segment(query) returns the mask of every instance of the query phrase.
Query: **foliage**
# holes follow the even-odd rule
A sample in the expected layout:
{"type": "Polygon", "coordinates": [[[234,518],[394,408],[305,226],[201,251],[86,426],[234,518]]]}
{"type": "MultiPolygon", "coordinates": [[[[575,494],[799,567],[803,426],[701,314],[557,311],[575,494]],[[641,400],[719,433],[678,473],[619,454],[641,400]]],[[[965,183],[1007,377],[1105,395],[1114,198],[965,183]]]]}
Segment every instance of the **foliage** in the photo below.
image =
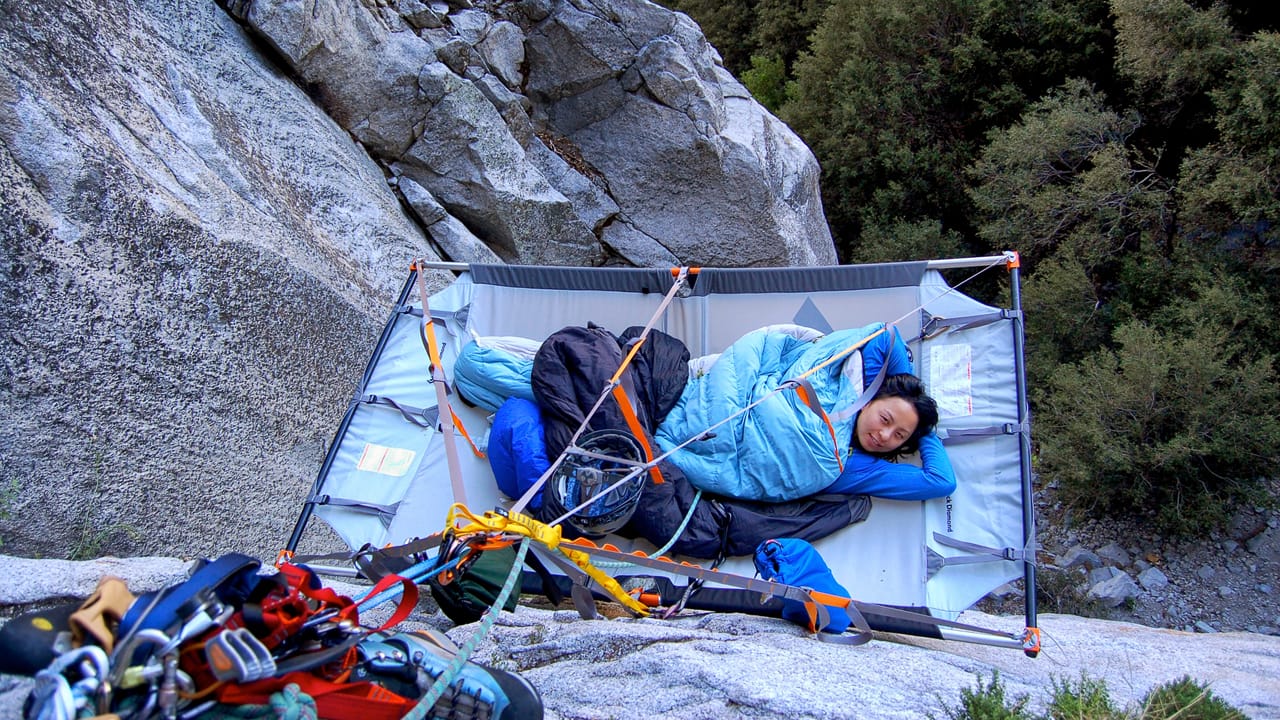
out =
{"type": "Polygon", "coordinates": [[[852,257],[857,246],[867,243],[861,232],[878,217],[937,220],[946,228],[967,234],[970,209],[964,186],[964,169],[976,155],[987,131],[1016,119],[1030,98],[1064,79],[1071,70],[1087,68],[1099,41],[1098,27],[1105,15],[1104,2],[1017,2],[1001,0],[838,0],[832,3],[812,36],[811,49],[797,60],[787,102],[779,113],[813,148],[823,167],[824,204],[843,257],[852,257]]]}
{"type": "Polygon", "coordinates": [[[997,671],[993,673],[990,683],[984,685],[981,674],[977,675],[975,688],[965,688],[961,690],[960,704],[954,707],[944,706],[943,710],[948,720],[1033,720],[1034,716],[1025,708],[1028,701],[1026,695],[1011,699],[1006,698],[1005,689],[997,671]]]}
{"type": "Polygon", "coordinates": [[[1232,29],[1223,6],[1217,4],[1201,11],[1183,0],[1113,0],[1112,5],[1116,20],[1117,71],[1153,97],[1148,101],[1155,105],[1177,105],[1210,87],[1231,62],[1232,29]]]}
{"type": "Polygon", "coordinates": [[[1025,280],[1023,306],[1027,319],[1026,361],[1029,385],[1034,388],[1042,388],[1056,367],[1065,362],[1077,362],[1106,341],[1111,331],[1110,317],[1084,264],[1068,250],[1057,253],[1037,264],[1036,272],[1025,280]]]}
{"type": "Polygon", "coordinates": [[[1072,80],[1028,108],[1019,123],[991,134],[985,148],[969,173],[976,183],[970,192],[976,208],[979,235],[992,247],[1015,247],[1032,256],[1047,256],[1065,245],[1088,272],[1121,253],[1136,246],[1146,231],[1159,226],[1166,193],[1147,161],[1127,143],[1141,123],[1135,115],[1122,116],[1107,107],[1101,94],[1083,80],[1072,80]]]}
{"type": "Polygon", "coordinates": [[[786,74],[783,61],[775,56],[768,57],[755,55],[751,57],[751,68],[742,73],[742,82],[760,104],[776,113],[786,99],[786,74]]]}
{"type": "Polygon", "coordinates": [[[1083,672],[1077,685],[1068,680],[1054,679],[1052,685],[1052,696],[1046,716],[1049,720],[1120,720],[1126,716],[1115,707],[1104,681],[1088,678],[1083,672]]]}
{"type": "Polygon", "coordinates": [[[726,2],[706,0],[672,0],[667,6],[688,14],[699,24],[707,38],[720,52],[727,69],[742,76],[754,63],[754,57],[773,58],[781,61],[785,70],[789,69],[800,52],[806,47],[809,36],[820,20],[829,0],[761,0],[726,2]]]}
{"type": "Polygon", "coordinates": [[[944,705],[943,711],[948,720],[1128,720],[1248,720],[1244,714],[1213,694],[1206,686],[1186,677],[1159,685],[1148,693],[1137,712],[1132,713],[1116,707],[1104,682],[1082,674],[1078,682],[1054,679],[1050,698],[1045,714],[1036,715],[1027,709],[1027,696],[1008,698],[997,671],[987,685],[978,674],[975,689],[962,688],[960,703],[955,706],[944,705]]]}
{"type": "Polygon", "coordinates": [[[1255,356],[1234,341],[1222,325],[1195,322],[1179,331],[1162,331],[1138,320],[1119,325],[1114,334],[1116,350],[1101,350],[1080,362],[1061,366],[1053,375],[1039,415],[1042,428],[1042,471],[1058,479],[1063,498],[1076,505],[1151,517],[1163,530],[1184,533],[1200,532],[1223,523],[1231,505],[1256,493],[1259,468],[1274,465],[1280,445],[1280,423],[1273,414],[1257,410],[1277,406],[1276,379],[1270,355],[1255,356]]]}
{"type": "Polygon", "coordinates": [[[1149,692],[1144,699],[1141,720],[1171,720],[1175,718],[1182,720],[1248,720],[1243,713],[1212,693],[1206,686],[1185,675],[1183,678],[1163,684],[1149,692]]]}
{"type": "Polygon", "coordinates": [[[1184,200],[1186,221],[1192,226],[1219,236],[1234,234],[1237,245],[1268,251],[1263,258],[1271,271],[1280,266],[1275,253],[1276,221],[1280,216],[1280,119],[1274,109],[1280,106],[1280,34],[1265,32],[1241,46],[1238,62],[1228,74],[1225,82],[1212,92],[1220,140],[1191,152],[1182,168],[1181,194],[1184,200]]]}
{"type": "Polygon", "coordinates": [[[1235,0],[760,0],[725,2],[677,0],[674,6],[691,14],[756,97],[796,130],[820,160],[824,206],[842,261],[875,262],[1017,250],[1022,252],[1029,381],[1043,476],[1058,483],[1066,499],[1098,512],[1139,513],[1183,532],[1211,526],[1255,491],[1257,475],[1274,474],[1280,401],[1272,358],[1280,355],[1273,310],[1280,302],[1280,21],[1280,14],[1268,5],[1235,0]]]}
{"type": "Polygon", "coordinates": [[[864,231],[864,242],[850,260],[860,263],[873,263],[917,260],[923,258],[960,256],[964,251],[963,240],[959,233],[951,230],[944,230],[940,222],[933,220],[910,221],[899,217],[871,224],[864,231]]]}

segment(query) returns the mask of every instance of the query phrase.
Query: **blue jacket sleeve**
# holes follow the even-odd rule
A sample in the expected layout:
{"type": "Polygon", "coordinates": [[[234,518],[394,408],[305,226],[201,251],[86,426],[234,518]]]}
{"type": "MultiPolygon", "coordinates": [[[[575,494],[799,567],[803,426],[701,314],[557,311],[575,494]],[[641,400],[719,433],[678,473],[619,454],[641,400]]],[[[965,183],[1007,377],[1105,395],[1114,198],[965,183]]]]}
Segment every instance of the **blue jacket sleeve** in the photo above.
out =
{"type": "Polygon", "coordinates": [[[893,462],[856,450],[846,459],[844,469],[836,481],[822,491],[827,493],[862,494],[897,500],[924,500],[945,496],[954,492],[956,485],[954,472],[941,442],[933,432],[920,439],[921,467],[893,462]]]}
{"type": "Polygon", "coordinates": [[[890,328],[869,341],[862,349],[863,375],[863,386],[868,387],[883,365],[888,364],[886,375],[910,374],[914,372],[906,345],[899,334],[890,328]]]}

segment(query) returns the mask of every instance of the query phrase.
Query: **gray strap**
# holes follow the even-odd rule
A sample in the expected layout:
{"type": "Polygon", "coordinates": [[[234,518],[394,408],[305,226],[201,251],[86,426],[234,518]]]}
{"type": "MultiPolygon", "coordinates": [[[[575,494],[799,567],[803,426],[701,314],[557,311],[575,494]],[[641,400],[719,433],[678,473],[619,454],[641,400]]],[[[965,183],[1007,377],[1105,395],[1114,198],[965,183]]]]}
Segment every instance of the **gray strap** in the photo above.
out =
{"type": "MultiPolygon", "coordinates": [[[[443,327],[447,327],[447,321],[455,321],[464,327],[469,314],[469,305],[454,311],[443,311],[432,309],[432,322],[443,327]]],[[[397,309],[399,313],[411,315],[418,318],[422,318],[423,312],[421,308],[413,305],[404,305],[397,309]]]]}
{"type": "Polygon", "coordinates": [[[535,543],[530,545],[535,555],[559,567],[571,579],[571,597],[581,618],[589,620],[599,618],[594,598],[590,590],[591,577],[579,567],[565,558],[561,553],[552,551],[545,551],[535,543]]]}
{"type": "Polygon", "coordinates": [[[1030,423],[1024,422],[1019,424],[1009,423],[979,428],[953,428],[939,429],[937,433],[940,439],[947,445],[972,439],[1004,435],[1026,434],[1030,432],[1030,423]]]}
{"type": "MultiPolygon", "coordinates": [[[[845,408],[830,413],[830,418],[834,421],[842,421],[854,416],[873,399],[883,383],[884,379],[887,375],[888,360],[887,353],[885,359],[876,375],[855,401],[845,408]]],[[[899,331],[895,325],[888,325],[891,353],[893,344],[899,337],[899,331]]]]}
{"type": "Polygon", "coordinates": [[[995,312],[949,318],[937,316],[933,316],[926,312],[921,331],[921,337],[926,338],[933,337],[946,332],[960,331],[982,326],[996,322],[1021,317],[1021,312],[1017,310],[1002,309],[995,312]]]}
{"type": "Polygon", "coordinates": [[[1028,548],[1019,549],[1010,547],[994,548],[953,538],[934,531],[933,536],[934,541],[941,545],[973,553],[976,555],[948,557],[943,556],[928,547],[927,567],[930,578],[944,567],[954,565],[1002,561],[1019,562],[1031,561],[1034,565],[1035,558],[1034,551],[1028,548]]]}
{"type": "Polygon", "coordinates": [[[327,494],[309,496],[306,502],[310,504],[336,506],[348,508],[355,511],[368,513],[376,515],[384,526],[389,526],[397,511],[399,502],[390,505],[386,505],[342,498],[337,498],[327,494]]]}
{"type": "Polygon", "coordinates": [[[383,396],[370,395],[361,396],[358,401],[365,404],[387,406],[395,409],[409,422],[419,427],[431,429],[437,427],[439,420],[439,407],[423,408],[418,408],[400,403],[391,398],[383,396]]]}

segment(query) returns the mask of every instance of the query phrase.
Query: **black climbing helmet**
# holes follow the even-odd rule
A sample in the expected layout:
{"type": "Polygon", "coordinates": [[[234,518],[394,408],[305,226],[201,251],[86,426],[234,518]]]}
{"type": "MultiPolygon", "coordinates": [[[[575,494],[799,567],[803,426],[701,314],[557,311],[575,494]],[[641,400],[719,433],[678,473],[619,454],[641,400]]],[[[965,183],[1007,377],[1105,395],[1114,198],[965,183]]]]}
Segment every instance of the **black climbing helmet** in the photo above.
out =
{"type": "Polygon", "coordinates": [[[645,462],[643,450],[631,434],[616,430],[597,430],[583,435],[576,446],[581,452],[571,451],[549,479],[540,514],[547,521],[561,517],[570,510],[593,498],[590,504],[565,519],[563,524],[587,537],[598,538],[618,530],[630,519],[637,506],[644,487],[646,473],[641,472],[607,493],[597,496],[645,462]]]}

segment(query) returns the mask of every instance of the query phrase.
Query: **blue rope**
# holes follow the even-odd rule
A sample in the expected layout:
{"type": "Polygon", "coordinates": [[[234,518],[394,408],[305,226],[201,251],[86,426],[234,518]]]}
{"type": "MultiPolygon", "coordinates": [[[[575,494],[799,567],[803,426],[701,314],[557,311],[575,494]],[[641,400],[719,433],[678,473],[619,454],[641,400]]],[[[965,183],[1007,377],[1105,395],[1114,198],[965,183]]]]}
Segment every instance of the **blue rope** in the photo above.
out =
{"type": "Polygon", "coordinates": [[[487,635],[514,588],[516,581],[521,576],[530,541],[522,540],[511,570],[494,603],[486,612],[478,629],[461,648],[450,665],[437,679],[428,691],[402,720],[423,720],[462,670],[470,656],[487,635]]]}
{"type": "MultiPolygon", "coordinates": [[[[403,577],[417,584],[431,575],[454,569],[470,554],[468,550],[444,565],[437,567],[438,557],[417,563],[399,574],[403,577]]],[[[399,596],[403,593],[403,586],[399,584],[382,591],[377,596],[369,597],[372,587],[354,599],[359,610],[363,612],[392,600],[399,596]]]]}

